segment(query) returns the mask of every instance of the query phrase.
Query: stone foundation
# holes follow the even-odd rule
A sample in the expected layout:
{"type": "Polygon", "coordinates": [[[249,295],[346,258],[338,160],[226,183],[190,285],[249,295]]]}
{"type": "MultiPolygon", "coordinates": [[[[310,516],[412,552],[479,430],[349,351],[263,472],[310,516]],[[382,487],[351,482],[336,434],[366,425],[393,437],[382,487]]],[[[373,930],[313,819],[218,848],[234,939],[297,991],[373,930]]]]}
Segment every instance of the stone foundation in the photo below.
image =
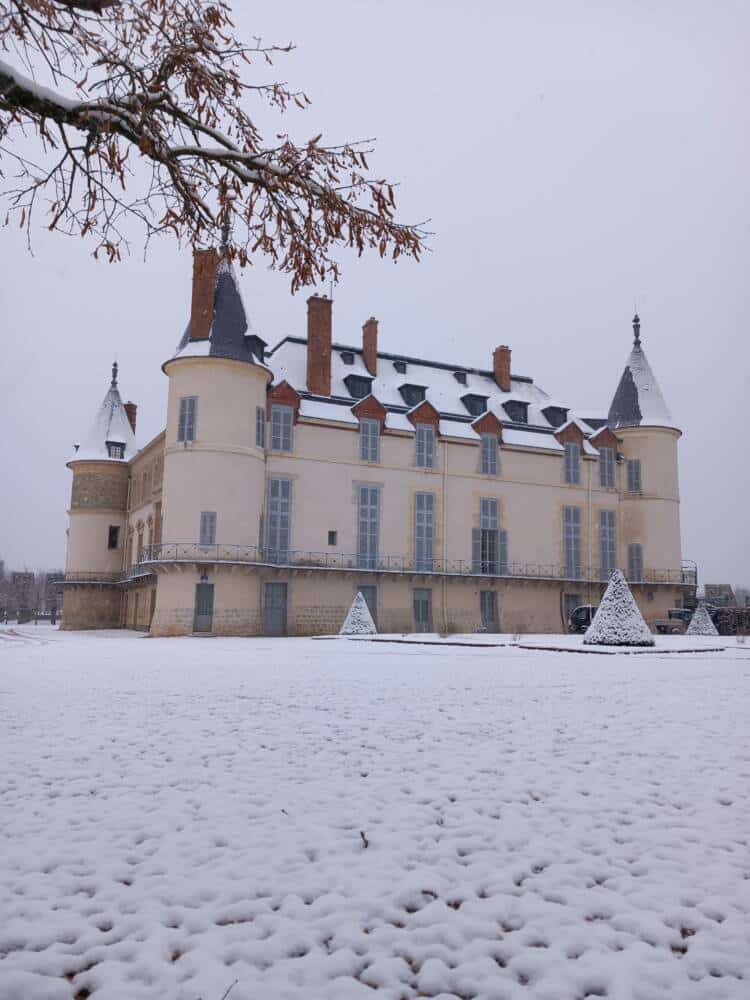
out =
{"type": "Polygon", "coordinates": [[[64,630],[97,629],[108,629],[121,627],[122,592],[118,587],[98,584],[69,584],[64,586],[63,595],[63,613],[60,628],[64,630]]]}

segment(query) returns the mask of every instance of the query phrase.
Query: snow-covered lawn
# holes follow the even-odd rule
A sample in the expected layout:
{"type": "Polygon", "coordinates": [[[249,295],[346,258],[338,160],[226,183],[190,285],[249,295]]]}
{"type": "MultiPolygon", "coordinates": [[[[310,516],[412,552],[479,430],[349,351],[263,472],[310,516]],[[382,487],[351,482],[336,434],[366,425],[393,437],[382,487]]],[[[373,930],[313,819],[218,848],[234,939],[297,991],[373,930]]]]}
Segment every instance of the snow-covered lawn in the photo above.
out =
{"type": "Polygon", "coordinates": [[[750,997],[750,648],[732,642],[720,653],[584,656],[514,648],[401,645],[353,641],[148,639],[124,633],[66,634],[41,626],[0,631],[0,999],[5,1000],[199,1000],[254,1000],[380,997],[391,1000],[421,997],[569,1000],[604,996],[626,1000],[717,1000],[750,997]]]}

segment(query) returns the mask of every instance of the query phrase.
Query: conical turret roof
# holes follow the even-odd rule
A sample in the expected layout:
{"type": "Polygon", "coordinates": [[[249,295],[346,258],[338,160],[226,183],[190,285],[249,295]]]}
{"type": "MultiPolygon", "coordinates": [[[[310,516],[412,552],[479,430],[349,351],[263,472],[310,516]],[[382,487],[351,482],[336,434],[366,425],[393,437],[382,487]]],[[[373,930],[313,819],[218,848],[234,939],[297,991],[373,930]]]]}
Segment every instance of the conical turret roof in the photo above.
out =
{"type": "Polygon", "coordinates": [[[113,365],[111,382],[87,436],[82,445],[76,447],[74,460],[97,460],[126,461],[132,458],[137,449],[135,436],[118,388],[118,366],[116,361],[113,365]]]}
{"type": "Polygon", "coordinates": [[[633,317],[634,343],[610,407],[608,417],[608,424],[613,428],[645,425],[673,427],[674,423],[659,386],[644,352],[640,337],[640,320],[637,314],[633,317]]]}
{"type": "Polygon", "coordinates": [[[212,282],[210,323],[196,334],[193,328],[193,317],[189,320],[184,333],[177,346],[174,358],[193,357],[217,357],[254,363],[263,362],[265,343],[259,336],[253,334],[233,266],[222,249],[220,256],[215,250],[207,252],[214,255],[214,273],[208,278],[212,282]]]}

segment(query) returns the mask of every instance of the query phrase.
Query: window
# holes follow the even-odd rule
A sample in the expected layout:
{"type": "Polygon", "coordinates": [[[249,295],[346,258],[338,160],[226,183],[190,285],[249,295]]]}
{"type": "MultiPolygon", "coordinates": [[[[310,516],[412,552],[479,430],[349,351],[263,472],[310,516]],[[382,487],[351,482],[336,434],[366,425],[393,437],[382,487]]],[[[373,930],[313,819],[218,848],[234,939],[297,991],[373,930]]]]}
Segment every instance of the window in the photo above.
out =
{"type": "Polygon", "coordinates": [[[495,575],[507,574],[507,532],[499,530],[499,501],[494,498],[481,498],[480,503],[480,528],[472,530],[472,562],[474,572],[495,575]]]}
{"type": "Polygon", "coordinates": [[[579,593],[564,593],[564,608],[565,626],[567,627],[571,613],[578,607],[582,605],[581,597],[579,593]]]}
{"type": "Polygon", "coordinates": [[[613,448],[609,447],[602,447],[599,452],[599,479],[601,488],[614,488],[615,484],[615,453],[613,448]]]}
{"type": "Polygon", "coordinates": [[[341,352],[340,356],[343,363],[347,365],[354,365],[354,352],[346,350],[341,352]]]}
{"type": "Polygon", "coordinates": [[[351,397],[357,399],[364,398],[370,394],[372,379],[364,376],[350,374],[345,377],[344,380],[351,397]]]}
{"type": "Polygon", "coordinates": [[[407,370],[407,363],[404,361],[394,361],[393,365],[395,370],[396,371],[402,374],[405,374],[407,370]]]}
{"type": "Polygon", "coordinates": [[[216,512],[205,511],[200,514],[200,546],[213,546],[216,542],[216,512]]]}
{"type": "Polygon", "coordinates": [[[107,441],[106,445],[108,457],[118,459],[124,459],[124,454],[125,446],[121,443],[107,441]]]}
{"type": "Polygon", "coordinates": [[[422,468],[434,468],[435,464],[435,428],[430,424],[416,424],[416,466],[422,468]]]}
{"type": "Polygon", "coordinates": [[[607,581],[616,567],[616,527],[615,522],[616,518],[615,511],[611,510],[600,511],[599,518],[600,550],[600,578],[607,581]]]}
{"type": "Polygon", "coordinates": [[[196,426],[197,396],[180,397],[179,407],[178,436],[178,442],[193,442],[196,438],[196,426]]]}
{"type": "Polygon", "coordinates": [[[414,407],[425,399],[426,387],[412,384],[404,384],[399,387],[399,391],[405,403],[410,407],[414,407]]]}
{"type": "Polygon", "coordinates": [[[269,561],[284,562],[288,560],[290,547],[292,508],[292,484],[290,480],[282,478],[270,478],[268,489],[267,541],[268,555],[269,561]]]}
{"type": "Polygon", "coordinates": [[[528,423],[528,403],[517,400],[509,400],[502,405],[509,418],[512,422],[525,424],[528,423]]]}
{"type": "Polygon", "coordinates": [[[554,405],[548,405],[541,410],[552,427],[560,427],[567,422],[568,409],[554,405]]]}
{"type": "Polygon", "coordinates": [[[570,579],[579,579],[581,575],[581,512],[579,507],[564,507],[563,512],[563,533],[565,568],[565,576],[570,579]]]}
{"type": "Polygon", "coordinates": [[[480,604],[481,624],[483,628],[489,631],[495,631],[497,628],[497,594],[493,591],[480,591],[480,604]]]}
{"type": "Polygon", "coordinates": [[[488,397],[470,393],[461,397],[461,400],[467,411],[473,416],[479,416],[484,413],[487,408],[488,397]]]}
{"type": "Polygon", "coordinates": [[[415,558],[415,569],[420,572],[431,572],[434,568],[435,505],[435,497],[433,493],[421,493],[415,493],[414,520],[415,558]]]}
{"type": "Polygon", "coordinates": [[[364,599],[374,623],[377,628],[377,588],[373,585],[361,585],[356,588],[357,592],[361,593],[364,599]]]}
{"type": "Polygon", "coordinates": [[[482,433],[480,439],[480,465],[481,473],[487,475],[498,475],[498,439],[496,435],[487,433],[482,433]]]}
{"type": "Polygon", "coordinates": [[[361,485],[358,488],[358,531],[357,554],[359,567],[371,569],[377,568],[378,554],[379,519],[379,486],[361,485]]]}
{"type": "Polygon", "coordinates": [[[453,373],[456,380],[459,384],[466,385],[467,383],[467,373],[463,371],[457,371],[453,373]]]}
{"type": "Polygon", "coordinates": [[[638,543],[633,543],[628,545],[628,549],[627,553],[628,559],[628,580],[638,582],[643,580],[643,552],[642,545],[638,543]]]}
{"type": "Polygon", "coordinates": [[[566,484],[578,485],[580,482],[580,445],[576,443],[566,443],[564,446],[564,480],[566,484]]]}
{"type": "Polygon", "coordinates": [[[337,546],[337,530],[328,530],[328,546],[337,546]]]}
{"type": "Polygon", "coordinates": [[[110,525],[108,529],[108,549],[115,550],[119,548],[119,534],[120,530],[119,526],[114,525],[110,525]]]}
{"type": "Polygon", "coordinates": [[[260,448],[265,448],[265,435],[266,411],[264,407],[258,406],[256,409],[256,446],[260,448]]]}
{"type": "Polygon", "coordinates": [[[380,424],[378,420],[370,418],[363,418],[360,422],[360,460],[377,463],[379,460],[380,424]]]}
{"type": "Polygon", "coordinates": [[[275,451],[291,452],[293,439],[293,410],[290,406],[278,404],[272,404],[271,411],[271,449],[275,451]]]}
{"type": "Polygon", "coordinates": [[[635,459],[627,461],[627,492],[632,493],[640,493],[642,488],[641,475],[641,463],[639,459],[635,459]]]}

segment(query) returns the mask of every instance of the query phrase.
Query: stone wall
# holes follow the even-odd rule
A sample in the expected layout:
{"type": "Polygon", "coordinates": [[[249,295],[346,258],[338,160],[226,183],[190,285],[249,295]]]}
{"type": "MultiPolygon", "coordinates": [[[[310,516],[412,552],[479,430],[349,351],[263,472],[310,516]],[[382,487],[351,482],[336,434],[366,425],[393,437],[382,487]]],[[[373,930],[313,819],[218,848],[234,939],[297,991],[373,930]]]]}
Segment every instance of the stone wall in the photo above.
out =
{"type": "Polygon", "coordinates": [[[121,612],[122,592],[116,586],[71,584],[64,586],[63,595],[63,612],[61,628],[65,630],[118,628],[121,623],[121,612]]]}
{"type": "Polygon", "coordinates": [[[101,463],[81,463],[74,471],[71,500],[71,509],[98,509],[125,510],[127,502],[128,481],[129,471],[127,464],[101,463]]]}

